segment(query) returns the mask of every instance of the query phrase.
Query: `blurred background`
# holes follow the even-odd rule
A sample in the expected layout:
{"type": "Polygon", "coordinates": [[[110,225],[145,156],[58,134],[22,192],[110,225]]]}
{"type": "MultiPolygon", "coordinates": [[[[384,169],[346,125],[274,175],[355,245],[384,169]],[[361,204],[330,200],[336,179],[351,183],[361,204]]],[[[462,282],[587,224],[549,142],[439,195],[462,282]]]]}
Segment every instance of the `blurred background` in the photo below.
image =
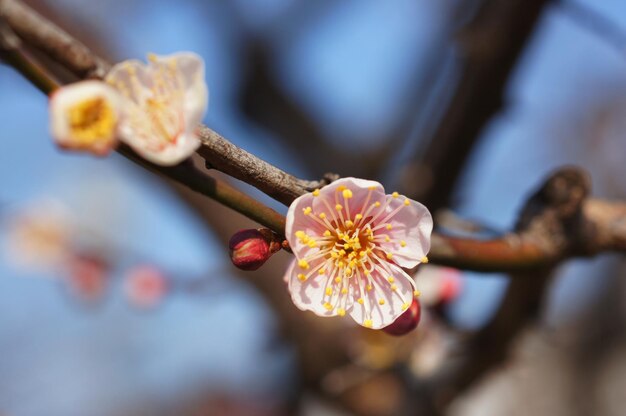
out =
{"type": "MultiPolygon", "coordinates": [[[[483,236],[511,229],[526,198],[550,171],[567,163],[584,167],[592,174],[594,195],[611,199],[626,199],[626,4],[618,0],[529,1],[527,7],[495,0],[294,1],[39,0],[26,2],[111,61],[190,50],[205,58],[210,98],[206,124],[236,144],[298,177],[315,179],[327,172],[375,179],[416,198],[438,212],[442,224],[454,228],[457,216],[484,224],[483,236]]],[[[280,252],[258,271],[244,274],[231,267],[225,242],[237,229],[255,227],[250,221],[167,183],[117,155],[103,159],[59,152],[48,135],[47,99],[9,66],[0,66],[0,206],[3,254],[0,269],[0,416],[147,415],[416,414],[412,394],[419,395],[419,379],[433,376],[442,364],[454,358],[461,338],[485,325],[497,312],[509,278],[426,266],[415,278],[425,296],[423,321],[415,333],[400,340],[358,328],[351,322],[315,323],[341,327],[349,359],[314,383],[303,368],[300,343],[286,327],[292,321],[321,321],[294,308],[276,308],[288,295],[280,283],[289,255],[280,252]],[[418,385],[398,385],[397,378],[374,376],[398,371],[418,385]]],[[[545,294],[544,309],[515,339],[504,365],[496,365],[448,402],[446,415],[624,415],[626,391],[626,265],[622,256],[605,255],[592,259],[567,262],[558,268],[545,294]]],[[[287,209],[244,184],[234,183],[284,213],[287,209]]]]}

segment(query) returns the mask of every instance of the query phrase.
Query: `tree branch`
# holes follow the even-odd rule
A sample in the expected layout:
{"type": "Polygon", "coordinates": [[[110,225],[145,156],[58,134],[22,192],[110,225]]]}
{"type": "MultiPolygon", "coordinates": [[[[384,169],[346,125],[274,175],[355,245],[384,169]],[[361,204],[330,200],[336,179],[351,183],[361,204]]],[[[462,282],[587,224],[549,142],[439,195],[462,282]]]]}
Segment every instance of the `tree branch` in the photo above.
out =
{"type": "MultiPolygon", "coordinates": [[[[434,263],[470,270],[495,272],[525,270],[549,265],[571,256],[589,256],[603,251],[626,250],[626,231],[622,221],[626,214],[626,204],[589,200],[584,203],[584,221],[577,225],[577,233],[566,237],[544,232],[550,224],[543,224],[532,229],[505,235],[499,238],[484,240],[455,237],[434,233],[430,259],[434,263]]],[[[207,163],[230,175],[254,185],[287,205],[296,197],[324,183],[302,180],[290,175],[234,145],[207,127],[200,127],[203,145],[199,151],[207,163]]],[[[284,217],[230,186],[207,175],[188,163],[171,168],[158,167],[138,157],[127,147],[121,147],[120,152],[142,166],[165,175],[189,187],[195,191],[215,199],[282,235],[284,231],[284,217]]],[[[89,54],[73,52],[78,50],[83,52],[87,49],[64,32],[16,0],[0,0],[0,15],[10,24],[31,12],[35,14],[27,19],[31,25],[19,24],[14,26],[29,33],[28,38],[46,35],[60,38],[47,45],[41,38],[37,45],[45,47],[47,52],[57,51],[50,55],[58,58],[73,72],[87,71],[93,75],[108,67],[105,61],[89,54]],[[65,54],[55,49],[69,42],[73,44],[63,49],[69,51],[65,54]],[[91,62],[85,56],[92,56],[91,62]]],[[[18,68],[28,73],[31,62],[23,56],[18,68]]],[[[19,56],[19,49],[14,56],[19,56]]]]}

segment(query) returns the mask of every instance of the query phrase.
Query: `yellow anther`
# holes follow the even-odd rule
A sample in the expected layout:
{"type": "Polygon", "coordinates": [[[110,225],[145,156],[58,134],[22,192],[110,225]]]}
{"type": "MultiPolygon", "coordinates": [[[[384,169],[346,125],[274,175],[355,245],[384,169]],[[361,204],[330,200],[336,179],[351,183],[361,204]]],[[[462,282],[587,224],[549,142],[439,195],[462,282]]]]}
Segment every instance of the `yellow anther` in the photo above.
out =
{"type": "Polygon", "coordinates": [[[376,186],[369,186],[368,189],[371,190],[375,190],[376,188],[376,186]]]}
{"type": "Polygon", "coordinates": [[[373,324],[372,320],[368,319],[363,322],[363,326],[367,328],[371,328],[373,325],[373,324]]]}
{"type": "Polygon", "coordinates": [[[300,230],[295,232],[295,236],[300,239],[304,238],[306,235],[307,234],[303,231],[300,230]]]}
{"type": "Polygon", "coordinates": [[[429,261],[428,257],[424,256],[423,258],[422,256],[421,263],[425,263],[425,264],[429,262],[429,261]]]}
{"type": "Polygon", "coordinates": [[[313,196],[315,197],[319,196],[320,192],[320,190],[319,189],[315,189],[312,193],[313,196]]]}
{"type": "Polygon", "coordinates": [[[324,219],[326,218],[326,214],[324,213],[320,213],[319,216],[319,218],[324,219]]]}
{"type": "Polygon", "coordinates": [[[369,241],[373,241],[374,240],[374,236],[372,235],[370,235],[367,237],[369,241]]]}
{"type": "Polygon", "coordinates": [[[337,211],[341,211],[343,208],[343,206],[339,204],[336,204],[335,208],[337,211]]]}
{"type": "Polygon", "coordinates": [[[363,271],[363,273],[365,276],[369,276],[370,275],[370,271],[366,269],[363,271]]]}
{"type": "Polygon", "coordinates": [[[157,56],[153,53],[148,53],[147,56],[149,61],[152,62],[156,62],[157,60],[157,56]]]}
{"type": "Polygon", "coordinates": [[[383,305],[385,304],[385,300],[381,298],[382,299],[379,299],[378,303],[380,304],[378,305],[383,305]]]}
{"type": "Polygon", "coordinates": [[[355,220],[359,220],[363,218],[363,215],[359,213],[360,214],[356,214],[355,219],[355,220]]]}
{"type": "Polygon", "coordinates": [[[345,287],[341,289],[341,294],[346,294],[348,293],[348,289],[345,287]]]}
{"type": "Polygon", "coordinates": [[[401,307],[402,310],[404,311],[408,309],[410,305],[409,303],[404,303],[401,307]]]}
{"type": "Polygon", "coordinates": [[[109,102],[102,98],[98,97],[84,100],[75,104],[68,109],[66,113],[66,117],[69,124],[69,128],[72,137],[82,144],[87,145],[95,144],[103,140],[108,140],[114,135],[117,122],[117,117],[115,113],[114,108],[109,102]]]}
{"type": "Polygon", "coordinates": [[[333,307],[330,303],[326,302],[327,303],[323,303],[325,304],[323,305],[325,309],[329,310],[329,311],[333,309],[333,307]]]}
{"type": "Polygon", "coordinates": [[[386,255],[387,259],[391,260],[393,257],[393,253],[388,252],[387,254],[386,252],[386,255]]]}
{"type": "Polygon", "coordinates": [[[340,284],[342,280],[341,277],[337,276],[339,277],[337,277],[334,279],[335,283],[339,284],[339,282],[340,284]]]}
{"type": "Polygon", "coordinates": [[[306,280],[306,276],[303,274],[298,274],[297,276],[300,281],[304,281],[306,280]]]}
{"type": "Polygon", "coordinates": [[[337,187],[337,191],[340,192],[348,188],[345,187],[347,186],[341,185],[337,187]]]}
{"type": "Polygon", "coordinates": [[[391,224],[388,224],[384,227],[388,230],[391,230],[393,228],[391,224]]]}
{"type": "Polygon", "coordinates": [[[397,286],[396,284],[392,284],[390,287],[390,288],[392,291],[396,291],[397,290],[397,286]]]}
{"type": "Polygon", "coordinates": [[[400,241],[400,246],[402,247],[406,247],[407,243],[403,240],[400,241]]]}
{"type": "Polygon", "coordinates": [[[358,298],[357,301],[360,305],[363,305],[364,303],[364,299],[362,298],[358,298]]]}
{"type": "Polygon", "coordinates": [[[358,255],[360,256],[358,257],[362,257],[361,258],[366,256],[367,252],[365,251],[360,251],[358,255]]]}
{"type": "Polygon", "coordinates": [[[418,290],[414,290],[413,294],[415,298],[416,297],[419,297],[421,294],[422,293],[418,290]]]}
{"type": "Polygon", "coordinates": [[[342,192],[342,194],[345,199],[349,199],[353,197],[353,194],[351,190],[349,189],[344,189],[342,192]]]}
{"type": "Polygon", "coordinates": [[[346,312],[345,309],[341,308],[338,308],[337,313],[338,315],[342,317],[345,316],[346,312]]]}
{"type": "Polygon", "coordinates": [[[394,283],[395,281],[394,277],[391,276],[387,278],[387,281],[390,283],[394,283]]]}
{"type": "Polygon", "coordinates": [[[312,240],[311,239],[308,243],[308,246],[311,248],[313,248],[317,246],[317,245],[316,241],[312,240]]]}
{"type": "Polygon", "coordinates": [[[410,205],[410,201],[408,198],[404,200],[404,204],[405,206],[409,206],[410,205]]]}
{"type": "Polygon", "coordinates": [[[325,269],[321,268],[323,269],[319,269],[318,272],[319,275],[324,275],[325,273],[325,269]]]}
{"type": "Polygon", "coordinates": [[[392,195],[393,198],[397,198],[399,197],[399,193],[397,192],[393,192],[392,195]]]}
{"type": "Polygon", "coordinates": [[[332,235],[331,231],[327,230],[322,234],[326,237],[328,237],[332,235]]]}
{"type": "Polygon", "coordinates": [[[345,223],[346,227],[351,228],[355,225],[354,224],[351,220],[347,220],[345,223]]]}
{"type": "Polygon", "coordinates": [[[309,265],[307,261],[303,259],[302,259],[298,261],[298,266],[303,269],[309,269],[310,266],[309,265]]]}
{"type": "Polygon", "coordinates": [[[376,207],[380,207],[381,203],[378,201],[376,201],[373,205],[376,207]]]}
{"type": "Polygon", "coordinates": [[[329,288],[326,288],[325,292],[327,296],[331,296],[333,292],[332,288],[328,287],[329,288]]]}
{"type": "Polygon", "coordinates": [[[369,283],[366,287],[366,290],[369,291],[373,290],[373,286],[370,284],[369,283]]]}
{"type": "Polygon", "coordinates": [[[312,208],[311,207],[307,207],[303,209],[304,215],[308,215],[312,212],[312,208]]]}
{"type": "Polygon", "coordinates": [[[391,240],[389,236],[387,234],[385,237],[385,241],[388,242],[392,241],[391,240]]]}

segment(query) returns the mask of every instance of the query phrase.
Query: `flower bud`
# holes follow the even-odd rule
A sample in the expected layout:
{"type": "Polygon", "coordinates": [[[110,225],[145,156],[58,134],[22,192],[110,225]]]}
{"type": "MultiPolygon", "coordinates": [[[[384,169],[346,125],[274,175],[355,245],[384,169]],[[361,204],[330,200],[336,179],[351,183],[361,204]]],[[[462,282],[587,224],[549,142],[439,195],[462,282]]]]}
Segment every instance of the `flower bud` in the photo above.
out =
{"type": "Polygon", "coordinates": [[[421,307],[419,302],[415,297],[411,305],[411,306],[390,325],[382,328],[383,331],[391,335],[398,336],[404,335],[415,329],[420,321],[421,313],[421,307]]]}
{"type": "Polygon", "coordinates": [[[135,306],[143,308],[147,308],[154,307],[162,301],[168,290],[168,282],[166,277],[158,267],[147,264],[139,264],[126,272],[125,290],[128,300],[135,306]]]}
{"type": "Polygon", "coordinates": [[[255,270],[262,266],[271,256],[281,248],[281,241],[279,237],[270,230],[261,228],[262,229],[250,229],[240,230],[232,236],[229,242],[229,249],[232,262],[237,268],[250,271],[255,270]]]}

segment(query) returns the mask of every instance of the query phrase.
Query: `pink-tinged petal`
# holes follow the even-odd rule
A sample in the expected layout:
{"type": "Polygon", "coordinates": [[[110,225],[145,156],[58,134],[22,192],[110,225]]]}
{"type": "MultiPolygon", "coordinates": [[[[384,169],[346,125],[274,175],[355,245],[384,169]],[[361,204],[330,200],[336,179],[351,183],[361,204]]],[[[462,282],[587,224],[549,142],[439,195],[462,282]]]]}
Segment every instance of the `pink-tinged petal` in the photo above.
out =
{"type": "Polygon", "coordinates": [[[208,103],[208,90],[205,80],[205,70],[204,63],[201,57],[194,53],[190,52],[181,52],[165,56],[155,56],[151,61],[152,66],[166,76],[175,77],[174,81],[182,91],[183,95],[184,130],[187,132],[193,132],[202,121],[207,109],[208,103]]]}
{"type": "Polygon", "coordinates": [[[363,326],[374,329],[379,329],[391,324],[410,306],[414,296],[415,284],[412,278],[396,265],[390,263],[386,263],[378,266],[373,270],[367,281],[371,289],[363,282],[359,288],[358,281],[353,281],[354,293],[358,295],[357,302],[353,304],[350,314],[355,321],[363,326]],[[363,303],[359,302],[358,297],[363,298],[363,303]]]}
{"type": "Polygon", "coordinates": [[[402,196],[395,197],[387,195],[387,215],[381,218],[381,226],[376,235],[388,236],[388,239],[381,240],[380,246],[387,253],[392,253],[394,262],[405,268],[412,268],[421,263],[430,249],[430,238],[433,227],[433,221],[432,216],[426,207],[420,203],[402,196]],[[386,218],[392,214],[391,218],[386,218]]]}
{"type": "Polygon", "coordinates": [[[344,218],[353,220],[356,213],[362,213],[368,207],[378,201],[382,204],[385,197],[384,189],[380,183],[373,181],[349,177],[338,179],[320,190],[320,198],[324,198],[334,208],[337,203],[344,207],[343,212],[344,218]],[[346,208],[350,210],[350,218],[345,217],[346,213],[346,208]],[[343,191],[347,191],[345,197],[343,191]]]}
{"type": "Polygon", "coordinates": [[[175,144],[169,144],[161,147],[147,146],[144,139],[134,134],[127,135],[124,140],[138,154],[143,158],[153,163],[163,166],[174,166],[187,159],[194,153],[201,144],[193,133],[184,133],[177,136],[175,144]]]}
{"type": "MultiPolygon", "coordinates": [[[[330,296],[326,292],[327,288],[334,288],[333,277],[329,269],[324,275],[320,275],[317,271],[326,261],[320,260],[312,263],[310,270],[301,270],[295,259],[289,269],[290,273],[289,277],[288,288],[294,303],[298,308],[304,311],[311,311],[320,316],[327,317],[339,315],[343,304],[338,295],[342,295],[336,288],[330,296]]],[[[346,309],[351,305],[348,302],[346,309]]],[[[349,296],[345,300],[350,301],[349,296]]]]}
{"type": "Polygon", "coordinates": [[[117,64],[109,71],[105,78],[106,82],[121,93],[125,97],[129,99],[137,105],[143,106],[147,99],[152,97],[151,90],[154,86],[154,81],[151,72],[147,66],[138,60],[128,60],[117,64]]]}
{"type": "Polygon", "coordinates": [[[100,81],[91,80],[79,82],[60,88],[50,96],[50,132],[58,145],[65,149],[89,152],[99,156],[107,155],[117,144],[117,137],[120,125],[125,109],[123,100],[115,89],[100,81]]]}
{"type": "Polygon", "coordinates": [[[292,250],[298,259],[302,259],[319,251],[319,247],[311,247],[304,241],[295,234],[302,232],[311,238],[321,237],[326,229],[320,222],[312,217],[316,214],[311,207],[315,198],[312,193],[308,193],[297,198],[290,206],[286,218],[286,227],[285,236],[292,250]]]}

